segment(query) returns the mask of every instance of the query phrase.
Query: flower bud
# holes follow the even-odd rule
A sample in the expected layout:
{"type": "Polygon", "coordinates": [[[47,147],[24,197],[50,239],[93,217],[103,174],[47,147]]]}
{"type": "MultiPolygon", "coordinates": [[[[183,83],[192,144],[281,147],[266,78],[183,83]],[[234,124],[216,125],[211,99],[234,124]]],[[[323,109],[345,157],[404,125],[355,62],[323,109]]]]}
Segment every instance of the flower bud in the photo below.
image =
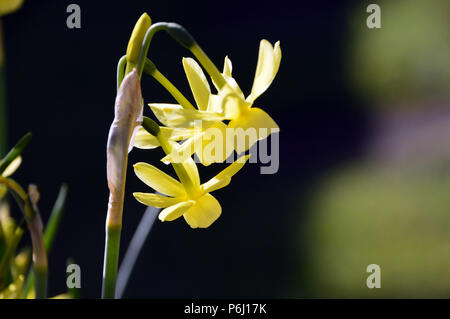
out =
{"type": "Polygon", "coordinates": [[[134,28],[128,43],[127,52],[127,61],[132,64],[137,64],[138,62],[140,52],[142,45],[143,40],[147,31],[151,24],[151,20],[149,16],[145,13],[141,15],[134,28]]]}

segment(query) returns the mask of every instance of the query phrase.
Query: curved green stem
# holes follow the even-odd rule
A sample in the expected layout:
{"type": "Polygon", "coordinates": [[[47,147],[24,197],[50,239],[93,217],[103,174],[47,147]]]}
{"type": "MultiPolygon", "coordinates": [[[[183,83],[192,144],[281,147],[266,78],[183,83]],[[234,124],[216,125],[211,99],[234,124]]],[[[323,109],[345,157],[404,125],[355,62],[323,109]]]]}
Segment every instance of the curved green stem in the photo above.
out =
{"type": "Polygon", "coordinates": [[[22,206],[25,219],[28,223],[34,218],[35,214],[35,212],[30,202],[27,194],[21,186],[16,182],[13,179],[0,176],[0,184],[2,184],[6,186],[9,190],[13,192],[14,195],[19,197],[23,202],[23,206],[22,206]]]}
{"type": "Polygon", "coordinates": [[[148,30],[147,31],[144,38],[138,61],[137,68],[139,76],[141,76],[143,71],[150,44],[153,37],[156,33],[162,30],[166,30],[169,24],[165,22],[160,22],[158,23],[152,24],[148,30]]]}
{"type": "Polygon", "coordinates": [[[126,54],[119,59],[117,67],[117,89],[118,91],[125,75],[125,66],[127,62],[126,58],[126,54]]]}
{"type": "Polygon", "coordinates": [[[138,63],[138,72],[141,77],[146,61],[144,60],[147,56],[150,43],[155,33],[162,30],[166,31],[174,40],[187,49],[195,56],[211,77],[217,86],[221,88],[228,85],[225,79],[218,69],[185,28],[176,23],[172,23],[160,22],[153,25],[147,30],[140,53],[138,63]]]}

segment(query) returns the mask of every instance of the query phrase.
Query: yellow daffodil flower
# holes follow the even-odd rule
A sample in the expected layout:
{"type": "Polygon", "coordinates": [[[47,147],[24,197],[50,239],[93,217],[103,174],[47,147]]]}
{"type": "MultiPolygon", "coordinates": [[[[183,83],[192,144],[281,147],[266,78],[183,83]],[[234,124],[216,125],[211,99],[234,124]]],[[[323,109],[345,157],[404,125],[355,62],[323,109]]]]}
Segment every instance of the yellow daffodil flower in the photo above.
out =
{"type": "MultiPolygon", "coordinates": [[[[220,114],[212,111],[213,104],[209,103],[211,95],[212,96],[209,84],[201,68],[196,61],[191,58],[184,58],[182,62],[190,86],[197,105],[198,110],[190,109],[183,109],[182,105],[172,104],[149,104],[159,121],[168,127],[161,127],[162,134],[172,141],[178,141],[186,139],[184,143],[172,153],[161,159],[165,162],[183,162],[195,152],[196,152],[202,164],[206,166],[216,162],[224,162],[234,149],[226,150],[226,144],[221,139],[217,144],[215,139],[217,136],[222,137],[226,137],[226,125],[221,120],[225,118],[220,114]],[[192,119],[192,123],[183,123],[184,119],[184,113],[189,113],[192,119]],[[212,156],[202,151],[212,144],[212,156]],[[183,113],[178,118],[182,122],[177,122],[176,112],[181,109],[183,113]],[[220,150],[215,151],[216,145],[219,145],[220,150]],[[197,125],[196,120],[200,121],[201,125],[197,125]],[[165,115],[169,113],[172,113],[167,117],[165,115]],[[176,127],[180,125],[184,127],[176,127]]],[[[135,144],[136,147],[146,149],[158,147],[159,143],[156,138],[141,128],[136,135],[135,144]]]]}
{"type": "MultiPolygon", "coordinates": [[[[183,160],[187,155],[191,155],[195,151],[204,164],[215,162],[207,158],[202,158],[203,149],[210,143],[216,142],[210,136],[218,134],[205,134],[213,129],[222,133],[222,162],[226,159],[235,148],[239,152],[246,151],[257,141],[268,137],[271,133],[279,131],[279,127],[271,117],[263,110],[252,106],[255,100],[269,87],[278,71],[281,59],[281,49],[278,41],[274,47],[266,40],[262,40],[260,44],[258,61],[254,80],[251,92],[246,99],[232,75],[232,63],[226,56],[222,75],[228,84],[220,88],[216,85],[218,93],[212,94],[207,80],[200,66],[192,59],[184,59],[183,64],[194,97],[199,110],[185,109],[181,105],[171,104],[150,104],[151,109],[160,122],[169,127],[193,129],[198,121],[202,121],[205,128],[201,130],[202,134],[196,131],[196,139],[192,138],[188,140],[184,147],[176,150],[181,151],[191,150],[186,152],[184,157],[178,154],[177,158],[183,160]],[[230,135],[225,134],[227,128],[234,129],[234,133],[230,135]],[[238,142],[242,141],[241,145],[235,145],[234,136],[238,136],[238,142]],[[246,134],[248,129],[255,129],[255,134],[246,134]],[[222,120],[230,120],[227,126],[222,120]],[[242,140],[239,135],[246,135],[242,140]],[[233,147],[225,147],[231,143],[233,147]]],[[[162,160],[173,161],[174,153],[162,160]]]]}
{"type": "MultiPolygon", "coordinates": [[[[2,177],[6,177],[10,176],[18,169],[22,162],[22,158],[19,156],[12,161],[1,175],[2,177]]],[[[4,185],[0,185],[0,199],[2,199],[5,195],[7,193],[7,189],[4,185]]]]}
{"type": "Polygon", "coordinates": [[[183,165],[191,181],[189,186],[181,183],[155,167],[146,163],[138,163],[134,165],[134,169],[137,176],[147,185],[163,195],[152,193],[133,193],[134,197],[140,202],[146,205],[160,208],[164,208],[159,215],[160,221],[171,221],[183,216],[187,223],[193,228],[208,228],[221,214],[221,207],[219,203],[209,192],[225,187],[230,183],[232,177],[243,167],[249,156],[248,155],[240,158],[230,165],[217,175],[204,184],[200,184],[199,174],[196,166],[192,158],[185,161],[183,165]]]}
{"type": "Polygon", "coordinates": [[[252,106],[255,100],[268,89],[278,71],[281,59],[281,49],[278,41],[274,47],[266,40],[262,40],[260,43],[258,61],[254,80],[250,95],[245,99],[243,94],[236,82],[232,77],[232,65],[228,57],[225,58],[223,75],[229,84],[219,91],[216,104],[222,108],[225,118],[230,120],[227,127],[230,128],[242,128],[244,131],[250,128],[256,129],[256,136],[253,137],[249,136],[249,140],[242,149],[247,151],[256,141],[267,138],[271,133],[279,131],[279,127],[271,117],[263,110],[252,106]]]}

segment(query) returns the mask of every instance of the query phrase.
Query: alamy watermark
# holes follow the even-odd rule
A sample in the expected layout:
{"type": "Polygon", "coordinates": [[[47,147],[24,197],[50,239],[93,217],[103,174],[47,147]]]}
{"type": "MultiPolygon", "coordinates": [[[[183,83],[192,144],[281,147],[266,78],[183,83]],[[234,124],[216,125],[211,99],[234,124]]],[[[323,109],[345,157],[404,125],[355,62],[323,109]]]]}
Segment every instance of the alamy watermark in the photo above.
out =
{"type": "Polygon", "coordinates": [[[69,29],[75,29],[73,28],[80,29],[81,27],[81,9],[79,5],[77,4],[71,4],[67,6],[66,11],[68,13],[70,13],[67,18],[66,20],[66,24],[69,29]]]}
{"type": "Polygon", "coordinates": [[[260,167],[260,174],[275,174],[279,168],[279,128],[259,128],[249,127],[245,129],[240,127],[232,127],[220,128],[213,126],[203,128],[203,120],[196,120],[193,127],[195,132],[193,137],[189,141],[185,141],[179,148],[179,149],[171,154],[171,162],[176,163],[182,163],[195,152],[194,158],[196,162],[209,163],[223,163],[244,162],[245,158],[241,155],[248,150],[250,155],[249,163],[256,163],[265,164],[260,167]]]}
{"type": "Polygon", "coordinates": [[[367,277],[366,281],[366,284],[369,289],[377,288],[381,288],[381,268],[379,265],[375,264],[371,264],[367,266],[366,271],[368,273],[372,273],[367,277]]]}

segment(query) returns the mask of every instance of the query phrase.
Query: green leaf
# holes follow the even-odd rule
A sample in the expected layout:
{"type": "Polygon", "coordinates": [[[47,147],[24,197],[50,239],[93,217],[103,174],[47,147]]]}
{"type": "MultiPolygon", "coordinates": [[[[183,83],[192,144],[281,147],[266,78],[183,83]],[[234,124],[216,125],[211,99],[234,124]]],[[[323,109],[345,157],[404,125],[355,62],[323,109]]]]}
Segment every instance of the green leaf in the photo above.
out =
{"type": "Polygon", "coordinates": [[[46,226],[44,236],[45,247],[48,255],[52,247],[60,224],[60,223],[64,209],[68,191],[68,186],[65,184],[63,184],[60,189],[59,193],[54,205],[49,219],[46,226]]]}
{"type": "Polygon", "coordinates": [[[24,150],[30,141],[32,136],[33,135],[29,132],[23,137],[19,140],[19,141],[9,152],[0,162],[0,175],[2,174],[12,161],[20,155],[21,155],[24,150]]]}

